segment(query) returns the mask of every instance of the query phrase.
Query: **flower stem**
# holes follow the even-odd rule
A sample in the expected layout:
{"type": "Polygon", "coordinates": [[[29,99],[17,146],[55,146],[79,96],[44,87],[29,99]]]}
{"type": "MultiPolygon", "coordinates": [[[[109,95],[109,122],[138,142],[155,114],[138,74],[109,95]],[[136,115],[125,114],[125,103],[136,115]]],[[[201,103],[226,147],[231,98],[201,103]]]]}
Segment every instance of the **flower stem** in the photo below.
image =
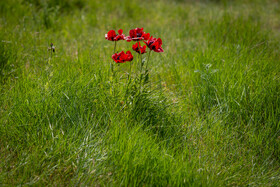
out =
{"type": "MultiPolygon", "coordinates": [[[[114,66],[113,68],[114,64],[114,59],[111,64],[111,70],[114,77],[114,66]]],[[[116,41],[113,42],[115,42],[114,49],[114,53],[112,54],[115,54],[116,48],[116,41]]]]}
{"type": "Polygon", "coordinates": [[[132,67],[131,63],[133,62],[130,62],[129,73],[128,78],[130,81],[131,73],[131,65],[132,67]]]}
{"type": "Polygon", "coordinates": [[[139,41],[138,46],[140,58],[140,64],[141,62],[140,71],[140,90],[142,93],[142,76],[143,76],[142,72],[143,66],[144,65],[142,60],[142,56],[140,47],[140,43],[139,41]]]}
{"type": "Polygon", "coordinates": [[[146,69],[145,67],[146,71],[148,67],[148,64],[150,57],[151,50],[150,50],[148,55],[148,59],[146,65],[146,69]]]}
{"type": "Polygon", "coordinates": [[[148,65],[150,57],[151,51],[150,49],[148,56],[148,58],[146,64],[144,76],[145,76],[144,83],[143,84],[147,83],[145,82],[147,81],[148,83],[149,78],[149,74],[148,65]]]}
{"type": "MultiPolygon", "coordinates": [[[[115,79],[113,78],[115,78],[114,67],[114,59],[111,64],[112,78],[112,86],[111,90],[114,97],[115,97],[115,93],[114,84],[115,79]]],[[[115,54],[116,50],[116,41],[113,42],[115,42],[114,47],[114,53],[112,54],[115,54]]]]}

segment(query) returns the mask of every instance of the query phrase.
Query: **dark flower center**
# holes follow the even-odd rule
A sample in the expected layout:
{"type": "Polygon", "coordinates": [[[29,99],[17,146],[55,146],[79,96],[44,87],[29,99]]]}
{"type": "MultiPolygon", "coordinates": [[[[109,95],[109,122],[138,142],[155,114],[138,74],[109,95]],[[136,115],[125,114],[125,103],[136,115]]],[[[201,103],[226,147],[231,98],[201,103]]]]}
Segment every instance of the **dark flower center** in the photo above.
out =
{"type": "Polygon", "coordinates": [[[153,41],[151,41],[150,40],[149,45],[151,45],[155,42],[153,41]]]}
{"type": "Polygon", "coordinates": [[[141,37],[143,35],[141,33],[137,33],[137,37],[141,37]]]}

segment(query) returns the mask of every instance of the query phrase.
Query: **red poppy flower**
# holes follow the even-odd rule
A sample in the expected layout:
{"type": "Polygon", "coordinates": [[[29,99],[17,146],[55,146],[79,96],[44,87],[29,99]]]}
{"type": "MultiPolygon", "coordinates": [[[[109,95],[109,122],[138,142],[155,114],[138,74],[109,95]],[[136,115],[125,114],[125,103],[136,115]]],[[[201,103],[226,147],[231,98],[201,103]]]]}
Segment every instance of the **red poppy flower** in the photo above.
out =
{"type": "Polygon", "coordinates": [[[150,36],[150,34],[148,33],[143,32],[143,28],[139,29],[141,28],[136,28],[129,31],[129,37],[128,35],[125,39],[129,42],[132,40],[135,41],[144,40],[148,40],[150,36]]]}
{"type": "Polygon", "coordinates": [[[141,55],[142,54],[146,53],[146,46],[145,45],[141,47],[141,46],[140,42],[136,42],[138,43],[135,43],[132,47],[133,50],[140,54],[141,51],[141,55]],[[140,51],[139,53],[139,49],[140,47],[140,51]]]}
{"type": "Polygon", "coordinates": [[[124,30],[120,29],[118,31],[119,34],[115,34],[117,33],[113,30],[111,30],[106,34],[105,35],[105,39],[112,41],[117,41],[126,39],[125,38],[125,34],[124,36],[123,31],[124,30]]]}
{"type": "Polygon", "coordinates": [[[121,53],[116,53],[112,55],[112,59],[117,63],[123,63],[127,61],[132,61],[133,59],[133,57],[130,51],[127,51],[125,54],[124,51],[119,52],[121,53]]]}
{"type": "Polygon", "coordinates": [[[133,60],[133,56],[131,52],[129,51],[126,52],[127,57],[127,61],[132,61],[133,60]]]}
{"type": "Polygon", "coordinates": [[[161,46],[162,45],[162,41],[161,38],[156,39],[155,37],[154,39],[152,35],[147,42],[145,41],[144,41],[146,45],[151,49],[149,50],[152,50],[156,52],[163,52],[163,50],[161,46]]]}

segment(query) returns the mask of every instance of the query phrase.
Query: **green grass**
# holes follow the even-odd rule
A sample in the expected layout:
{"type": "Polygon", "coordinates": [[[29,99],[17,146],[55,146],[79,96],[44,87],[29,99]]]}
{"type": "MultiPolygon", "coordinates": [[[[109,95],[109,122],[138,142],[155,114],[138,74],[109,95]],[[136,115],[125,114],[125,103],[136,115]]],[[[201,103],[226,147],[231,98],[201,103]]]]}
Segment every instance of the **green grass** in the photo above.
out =
{"type": "MultiPolygon", "coordinates": [[[[192,0],[126,1],[53,0],[43,1],[34,0],[24,1],[0,1],[0,185],[31,185],[148,186],[278,186],[280,178],[280,41],[278,16],[280,16],[279,1],[273,0],[232,1],[214,0],[190,1],[192,0]],[[127,87],[126,72],[130,69],[129,62],[115,67],[116,76],[112,77],[110,73],[111,56],[114,48],[113,42],[104,39],[104,34],[111,29],[116,30],[122,28],[127,36],[129,30],[136,27],[142,27],[153,36],[162,38],[164,53],[152,53],[150,64],[150,80],[147,90],[141,93],[133,87],[127,87]],[[50,43],[54,43],[56,51],[53,55],[48,49],[50,43]]],[[[132,43],[119,41],[116,51],[131,50],[132,43]]],[[[135,54],[133,64],[137,64],[137,55],[135,54]]]]}

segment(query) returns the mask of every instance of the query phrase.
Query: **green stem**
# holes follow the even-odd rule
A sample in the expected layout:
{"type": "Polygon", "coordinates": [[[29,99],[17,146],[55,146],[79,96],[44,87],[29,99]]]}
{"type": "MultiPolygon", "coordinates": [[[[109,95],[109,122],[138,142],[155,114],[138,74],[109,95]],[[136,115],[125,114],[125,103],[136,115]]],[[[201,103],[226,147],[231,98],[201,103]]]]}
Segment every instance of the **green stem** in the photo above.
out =
{"type": "Polygon", "coordinates": [[[128,78],[130,81],[131,73],[131,63],[133,62],[130,62],[130,65],[128,78]]]}
{"type": "Polygon", "coordinates": [[[126,90],[126,95],[127,95],[130,83],[131,83],[131,70],[132,66],[131,63],[133,62],[130,62],[129,72],[127,81],[126,90]]]}
{"type": "MultiPolygon", "coordinates": [[[[114,64],[114,59],[111,64],[111,69],[113,76],[114,74],[114,66],[113,68],[114,64]]],[[[115,42],[114,49],[114,53],[112,54],[115,54],[116,48],[116,41],[113,42],[115,42]]]]}
{"type": "Polygon", "coordinates": [[[148,59],[146,64],[145,73],[145,79],[143,84],[150,82],[149,81],[149,73],[148,66],[151,52],[151,50],[150,50],[148,55],[148,59]]]}
{"type": "MultiPolygon", "coordinates": [[[[115,78],[114,69],[114,59],[111,64],[112,78],[113,79],[112,82],[112,92],[114,97],[115,97],[114,84],[114,76],[115,78]]],[[[113,42],[115,42],[114,49],[114,53],[112,54],[115,54],[116,50],[116,41],[113,42]]]]}
{"type": "Polygon", "coordinates": [[[150,50],[148,55],[148,59],[146,65],[146,69],[145,67],[146,71],[148,67],[148,64],[150,57],[151,50],[150,50]]]}
{"type": "Polygon", "coordinates": [[[142,78],[143,74],[142,73],[143,65],[144,65],[142,60],[142,56],[140,47],[140,43],[139,41],[138,46],[140,58],[140,64],[141,62],[140,71],[140,91],[142,91],[142,78]]]}

